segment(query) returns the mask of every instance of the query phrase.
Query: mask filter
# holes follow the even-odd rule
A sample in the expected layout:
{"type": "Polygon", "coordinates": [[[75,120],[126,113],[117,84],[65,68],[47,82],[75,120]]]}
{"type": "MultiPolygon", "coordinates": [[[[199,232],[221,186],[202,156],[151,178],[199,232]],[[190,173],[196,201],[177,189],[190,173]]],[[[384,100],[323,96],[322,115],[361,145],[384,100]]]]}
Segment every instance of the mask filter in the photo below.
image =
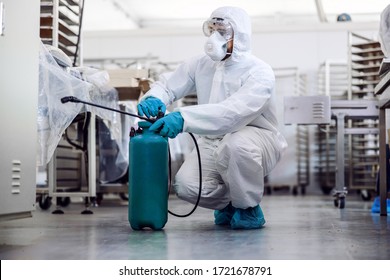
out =
{"type": "Polygon", "coordinates": [[[222,59],[226,56],[227,52],[227,40],[218,32],[213,32],[212,34],[207,40],[204,47],[205,52],[212,60],[217,61],[222,61],[222,59]]]}

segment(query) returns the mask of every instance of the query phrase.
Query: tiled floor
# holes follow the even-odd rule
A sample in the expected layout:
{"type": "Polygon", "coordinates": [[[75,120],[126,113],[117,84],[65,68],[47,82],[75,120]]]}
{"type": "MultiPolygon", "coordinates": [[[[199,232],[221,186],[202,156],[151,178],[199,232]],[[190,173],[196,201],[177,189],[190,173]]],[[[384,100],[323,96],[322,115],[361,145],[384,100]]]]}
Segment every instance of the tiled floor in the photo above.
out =
{"type": "MultiPolygon", "coordinates": [[[[80,202],[72,202],[65,210],[65,215],[52,215],[55,205],[45,211],[37,208],[32,218],[0,222],[0,260],[38,259],[45,260],[51,259],[60,260],[92,260],[111,259],[115,260],[142,259],[148,260],[155,259],[168,260],[235,259],[302,260],[311,259],[322,260],[381,259],[390,260],[390,217],[370,213],[371,204],[354,195],[347,196],[345,209],[334,208],[332,197],[320,195],[294,196],[286,195],[266,195],[261,205],[267,222],[264,228],[257,230],[232,230],[228,227],[216,226],[213,222],[213,211],[199,207],[189,218],[178,218],[170,215],[168,222],[162,231],[144,230],[135,232],[130,228],[127,218],[127,202],[115,197],[106,198],[98,208],[92,208],[94,215],[80,215],[84,205],[80,202]]],[[[169,203],[170,211],[187,213],[193,206],[171,196],[169,203]]]]}

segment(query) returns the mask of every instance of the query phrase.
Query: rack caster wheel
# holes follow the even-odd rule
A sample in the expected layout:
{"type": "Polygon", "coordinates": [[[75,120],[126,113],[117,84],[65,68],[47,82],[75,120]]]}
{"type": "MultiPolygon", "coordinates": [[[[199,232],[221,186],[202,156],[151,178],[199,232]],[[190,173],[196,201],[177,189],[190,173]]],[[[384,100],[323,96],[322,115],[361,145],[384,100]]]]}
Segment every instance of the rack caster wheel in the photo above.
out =
{"type": "Polygon", "coordinates": [[[125,193],[119,193],[120,198],[125,201],[128,201],[128,195],[125,193]]]}
{"type": "Polygon", "coordinates": [[[70,202],[71,202],[70,197],[62,197],[64,198],[60,198],[59,202],[62,207],[66,207],[69,206],[70,202]]]}
{"type": "Polygon", "coordinates": [[[340,198],[336,198],[334,201],[335,208],[336,207],[337,207],[341,209],[344,209],[345,207],[345,197],[338,197],[340,198]]]}
{"type": "Polygon", "coordinates": [[[370,192],[367,190],[362,190],[361,193],[361,197],[363,201],[370,201],[372,197],[370,192]]]}
{"type": "Polygon", "coordinates": [[[52,204],[51,197],[45,195],[41,195],[39,199],[39,206],[42,210],[46,210],[50,208],[52,204]]]}

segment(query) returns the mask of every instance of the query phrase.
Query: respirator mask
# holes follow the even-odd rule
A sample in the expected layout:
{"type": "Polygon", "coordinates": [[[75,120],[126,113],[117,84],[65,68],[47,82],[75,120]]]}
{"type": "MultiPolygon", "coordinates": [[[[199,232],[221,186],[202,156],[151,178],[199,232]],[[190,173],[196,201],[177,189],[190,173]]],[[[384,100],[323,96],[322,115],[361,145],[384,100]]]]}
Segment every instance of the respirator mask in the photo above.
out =
{"type": "Polygon", "coordinates": [[[229,22],[223,19],[219,18],[214,18],[207,21],[203,24],[203,32],[208,38],[205,44],[204,48],[205,52],[212,60],[217,61],[222,61],[227,54],[232,54],[227,52],[227,43],[233,39],[233,31],[232,27],[229,22]]]}

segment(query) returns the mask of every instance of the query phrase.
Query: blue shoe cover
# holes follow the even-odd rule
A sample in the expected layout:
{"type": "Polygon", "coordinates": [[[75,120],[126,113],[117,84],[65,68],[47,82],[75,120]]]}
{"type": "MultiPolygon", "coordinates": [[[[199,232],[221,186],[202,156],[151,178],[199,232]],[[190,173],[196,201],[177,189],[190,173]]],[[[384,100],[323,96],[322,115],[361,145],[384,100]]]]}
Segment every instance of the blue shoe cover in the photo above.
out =
{"type": "Polygon", "coordinates": [[[233,207],[231,203],[229,203],[224,209],[220,210],[216,210],[214,211],[215,223],[217,225],[229,225],[234,213],[236,209],[236,208],[233,207]]]}
{"type": "Polygon", "coordinates": [[[252,207],[245,209],[236,209],[236,210],[231,220],[230,224],[232,229],[257,229],[262,227],[265,223],[265,221],[263,213],[259,205],[255,206],[257,207],[252,207]]]}
{"type": "MultiPolygon", "coordinates": [[[[380,213],[380,198],[378,195],[374,200],[374,201],[371,208],[371,212],[374,213],[380,213]]],[[[387,199],[387,212],[390,213],[390,199],[387,199]]]]}

